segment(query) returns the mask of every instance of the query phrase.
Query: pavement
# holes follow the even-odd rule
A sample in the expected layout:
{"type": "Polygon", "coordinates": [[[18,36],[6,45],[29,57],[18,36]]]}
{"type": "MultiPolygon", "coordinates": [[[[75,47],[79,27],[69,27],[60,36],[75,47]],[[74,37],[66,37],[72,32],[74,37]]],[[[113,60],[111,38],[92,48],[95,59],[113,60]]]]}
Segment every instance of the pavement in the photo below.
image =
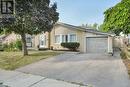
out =
{"type": "Polygon", "coordinates": [[[59,80],[46,78],[46,77],[39,76],[37,75],[27,74],[15,71],[10,71],[0,70],[0,83],[3,83],[1,84],[0,85],[0,87],[87,87],[89,86],[84,86],[79,84],[71,83],[59,80]]]}
{"type": "MultiPolygon", "coordinates": [[[[105,54],[80,54],[68,52],[69,53],[62,54],[48,59],[42,60],[36,63],[28,65],[24,67],[17,69],[16,71],[27,73],[35,75],[42,76],[48,78],[60,80],[60,81],[84,85],[91,84],[89,85],[93,85],[93,87],[130,87],[130,83],[129,76],[128,76],[126,68],[120,57],[119,52],[116,52],[114,56],[109,55],[105,54]]],[[[39,84],[48,80],[43,81],[45,80],[39,82],[39,84]]],[[[37,77],[38,80],[41,80],[42,78],[37,77]]],[[[76,87],[74,86],[70,86],[71,87],[76,87]]],[[[70,87],[68,86],[64,86],[67,87],[70,87]]],[[[61,87],[65,87],[63,86],[61,86],[61,87]]],[[[41,86],[36,86],[39,87],[41,86]]],[[[51,86],[46,86],[49,87],[51,86]]],[[[32,76],[31,78],[33,78],[32,76]]],[[[34,87],[36,87],[35,85],[34,87]]],[[[44,85],[43,87],[45,87],[44,85]]],[[[34,82],[35,84],[35,81],[34,82]]]]}

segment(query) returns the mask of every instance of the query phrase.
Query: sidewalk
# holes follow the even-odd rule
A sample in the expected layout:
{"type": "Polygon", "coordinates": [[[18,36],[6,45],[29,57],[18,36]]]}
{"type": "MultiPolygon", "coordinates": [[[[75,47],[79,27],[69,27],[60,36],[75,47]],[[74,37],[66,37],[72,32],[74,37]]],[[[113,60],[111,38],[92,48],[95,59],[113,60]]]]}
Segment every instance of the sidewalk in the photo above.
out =
{"type": "MultiPolygon", "coordinates": [[[[47,78],[40,76],[30,74],[20,73],[22,72],[10,71],[1,70],[0,68],[0,83],[4,83],[2,84],[10,87],[88,87],[86,86],[82,86],[78,84],[75,84],[67,82],[56,80],[47,78]]],[[[0,87],[4,87],[6,86],[1,86],[0,84],[0,87]]]]}

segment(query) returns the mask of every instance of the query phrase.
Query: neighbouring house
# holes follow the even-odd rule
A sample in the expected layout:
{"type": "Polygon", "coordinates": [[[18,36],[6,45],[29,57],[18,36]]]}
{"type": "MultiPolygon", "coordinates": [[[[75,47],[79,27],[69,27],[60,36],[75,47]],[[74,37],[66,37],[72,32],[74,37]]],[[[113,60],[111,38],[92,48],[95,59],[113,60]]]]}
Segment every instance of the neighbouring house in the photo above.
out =
{"type": "Polygon", "coordinates": [[[128,34],[128,41],[130,45],[130,34],[128,34]]]}
{"type": "Polygon", "coordinates": [[[18,39],[20,39],[20,35],[14,34],[16,33],[10,33],[12,34],[7,34],[3,39],[2,43],[4,44],[8,44],[17,40],[18,39]]]}
{"type": "MultiPolygon", "coordinates": [[[[56,50],[67,50],[67,49],[62,47],[61,44],[63,42],[78,42],[80,43],[80,47],[77,49],[81,52],[94,53],[109,53],[113,52],[113,42],[114,34],[112,34],[100,32],[96,30],[89,28],[83,28],[78,26],[74,26],[69,24],[61,23],[56,23],[54,27],[50,33],[47,32],[36,35],[26,35],[27,45],[28,49],[29,48],[39,49],[38,48],[42,49],[46,48],[44,49],[50,48],[56,50]]],[[[7,39],[3,40],[4,44],[6,41],[9,42],[11,37],[15,38],[18,37],[16,38],[20,37],[16,35],[15,37],[11,36],[5,38],[7,39]]]]}

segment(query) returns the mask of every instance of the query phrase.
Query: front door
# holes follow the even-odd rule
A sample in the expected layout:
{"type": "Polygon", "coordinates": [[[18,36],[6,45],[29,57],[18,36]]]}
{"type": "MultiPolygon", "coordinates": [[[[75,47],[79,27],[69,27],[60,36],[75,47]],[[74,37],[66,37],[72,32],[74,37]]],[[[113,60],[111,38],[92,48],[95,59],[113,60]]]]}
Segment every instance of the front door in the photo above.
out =
{"type": "Polygon", "coordinates": [[[46,46],[46,38],[45,34],[41,34],[40,37],[40,48],[45,48],[46,46]]]}

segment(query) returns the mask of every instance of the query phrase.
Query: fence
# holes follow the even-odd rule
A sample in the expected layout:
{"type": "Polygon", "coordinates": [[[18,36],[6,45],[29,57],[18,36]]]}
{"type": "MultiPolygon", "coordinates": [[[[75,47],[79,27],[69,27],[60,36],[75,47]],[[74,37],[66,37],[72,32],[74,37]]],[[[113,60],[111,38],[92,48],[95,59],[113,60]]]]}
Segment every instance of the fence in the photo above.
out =
{"type": "Polygon", "coordinates": [[[130,50],[128,45],[124,44],[123,48],[122,49],[122,50],[125,54],[126,58],[130,59],[130,50]]]}
{"type": "Polygon", "coordinates": [[[129,58],[130,60],[130,47],[129,43],[128,45],[129,41],[128,39],[124,37],[118,36],[119,37],[115,37],[114,40],[114,48],[119,48],[122,52],[123,57],[129,58]]]}

